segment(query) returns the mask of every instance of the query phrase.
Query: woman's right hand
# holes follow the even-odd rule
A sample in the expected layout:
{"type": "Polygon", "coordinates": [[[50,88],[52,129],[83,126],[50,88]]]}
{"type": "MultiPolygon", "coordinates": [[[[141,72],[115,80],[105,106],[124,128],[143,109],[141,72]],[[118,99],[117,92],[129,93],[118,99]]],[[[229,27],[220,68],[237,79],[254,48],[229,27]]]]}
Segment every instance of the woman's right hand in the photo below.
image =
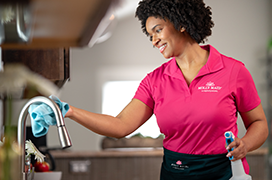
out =
{"type": "Polygon", "coordinates": [[[72,116],[73,110],[72,111],[73,107],[74,106],[69,105],[69,109],[65,115],[65,118],[70,118],[68,117],[72,116]]]}

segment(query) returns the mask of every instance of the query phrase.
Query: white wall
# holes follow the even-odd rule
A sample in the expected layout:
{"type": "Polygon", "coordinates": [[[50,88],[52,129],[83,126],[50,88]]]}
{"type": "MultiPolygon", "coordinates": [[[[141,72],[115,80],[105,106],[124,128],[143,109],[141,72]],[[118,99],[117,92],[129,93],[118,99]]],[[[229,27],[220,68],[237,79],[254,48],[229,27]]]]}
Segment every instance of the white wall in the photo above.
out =
{"type": "MultiPolygon", "coordinates": [[[[71,49],[71,80],[64,87],[60,98],[72,105],[89,111],[101,113],[101,87],[104,82],[108,80],[141,80],[147,73],[166,61],[159,52],[159,51],[153,48],[151,43],[147,37],[142,33],[139,22],[134,17],[134,13],[119,21],[115,29],[112,37],[104,43],[98,44],[91,48],[84,48],[80,49],[76,48],[71,49]]],[[[252,74],[264,106],[266,109],[267,100],[265,72],[265,63],[267,42],[271,34],[269,30],[271,29],[269,6],[270,0],[205,0],[206,4],[212,7],[213,17],[215,24],[213,30],[213,34],[209,39],[208,43],[210,43],[222,53],[235,58],[245,63],[247,67],[252,74]]],[[[102,137],[90,131],[69,119],[66,119],[66,125],[70,134],[73,144],[72,150],[99,150],[102,137]]],[[[48,146],[54,146],[59,145],[56,130],[51,126],[48,136],[48,146]]],[[[239,123],[239,127],[243,130],[241,123],[239,123]]],[[[240,136],[245,132],[242,131],[240,136]]]]}

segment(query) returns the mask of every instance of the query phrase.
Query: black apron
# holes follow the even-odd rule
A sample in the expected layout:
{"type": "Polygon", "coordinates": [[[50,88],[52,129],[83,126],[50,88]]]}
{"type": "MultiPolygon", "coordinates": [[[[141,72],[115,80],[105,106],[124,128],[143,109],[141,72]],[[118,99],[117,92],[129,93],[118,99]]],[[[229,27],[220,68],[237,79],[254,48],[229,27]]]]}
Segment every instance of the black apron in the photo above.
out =
{"type": "Polygon", "coordinates": [[[168,150],[164,148],[164,155],[161,170],[160,180],[229,180],[232,176],[231,164],[229,160],[226,156],[226,154],[210,155],[195,155],[179,153],[168,150]]]}

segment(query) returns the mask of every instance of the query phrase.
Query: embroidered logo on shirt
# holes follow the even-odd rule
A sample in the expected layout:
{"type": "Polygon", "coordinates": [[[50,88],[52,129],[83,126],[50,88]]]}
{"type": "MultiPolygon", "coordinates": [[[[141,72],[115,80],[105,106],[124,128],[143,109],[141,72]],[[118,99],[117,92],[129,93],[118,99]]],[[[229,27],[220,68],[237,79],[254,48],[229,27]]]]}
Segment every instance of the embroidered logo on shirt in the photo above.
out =
{"type": "Polygon", "coordinates": [[[182,161],[178,160],[178,161],[175,162],[177,163],[172,163],[171,166],[173,169],[182,170],[189,168],[187,165],[182,165],[182,161]]]}
{"type": "Polygon", "coordinates": [[[199,86],[198,89],[199,90],[202,92],[219,92],[217,91],[221,90],[222,87],[220,86],[216,86],[214,82],[210,81],[208,82],[207,82],[205,86],[199,86]]]}

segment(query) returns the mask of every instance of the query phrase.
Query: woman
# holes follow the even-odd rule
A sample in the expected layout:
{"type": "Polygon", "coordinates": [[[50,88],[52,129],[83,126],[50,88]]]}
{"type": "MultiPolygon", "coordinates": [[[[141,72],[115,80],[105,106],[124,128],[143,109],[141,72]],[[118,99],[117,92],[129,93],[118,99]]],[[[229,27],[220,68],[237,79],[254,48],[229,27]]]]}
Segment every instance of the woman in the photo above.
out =
{"type": "Polygon", "coordinates": [[[164,158],[161,170],[161,180],[192,179],[214,179],[223,180],[228,179],[232,176],[230,162],[227,157],[234,156],[233,161],[242,159],[245,171],[250,172],[245,157],[247,153],[260,147],[265,141],[268,135],[267,121],[257,92],[254,83],[250,74],[241,62],[221,54],[211,45],[200,46],[211,33],[211,29],[214,25],[211,19],[210,7],[206,7],[202,0],[142,0],[137,8],[136,15],[141,22],[143,32],[150,37],[152,43],[168,61],[147,75],[142,81],[132,101],[115,117],[90,112],[71,106],[66,116],[95,132],[107,136],[121,138],[133,132],[149,119],[154,112],[161,131],[165,136],[164,143],[164,158]],[[224,133],[231,130],[237,137],[238,131],[236,122],[239,111],[247,131],[244,137],[235,139],[227,148],[237,147],[228,154],[225,148],[224,133]]]}

